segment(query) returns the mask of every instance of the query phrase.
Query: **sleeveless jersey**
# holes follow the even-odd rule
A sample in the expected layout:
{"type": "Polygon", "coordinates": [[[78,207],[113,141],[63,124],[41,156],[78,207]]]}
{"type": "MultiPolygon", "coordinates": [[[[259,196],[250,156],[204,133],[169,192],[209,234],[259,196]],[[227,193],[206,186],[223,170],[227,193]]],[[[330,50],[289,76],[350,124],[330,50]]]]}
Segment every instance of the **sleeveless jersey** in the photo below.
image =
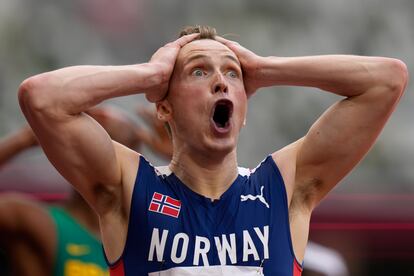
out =
{"type": "Polygon", "coordinates": [[[219,200],[213,201],[192,191],[173,173],[166,167],[155,168],[141,156],[140,163],[133,191],[127,238],[124,250],[119,260],[110,265],[111,276],[137,275],[162,276],[205,276],[209,275],[238,276],[252,275],[281,276],[301,276],[302,267],[294,257],[289,225],[287,197],[283,180],[279,171],[271,156],[267,158],[254,170],[239,168],[239,174],[237,178],[219,200]]]}
{"type": "Polygon", "coordinates": [[[53,275],[60,276],[109,276],[108,268],[105,262],[104,256],[102,252],[102,247],[101,242],[96,239],[91,233],[84,228],[76,221],[63,209],[59,207],[48,207],[49,214],[55,222],[57,235],[57,249],[53,275]]]}

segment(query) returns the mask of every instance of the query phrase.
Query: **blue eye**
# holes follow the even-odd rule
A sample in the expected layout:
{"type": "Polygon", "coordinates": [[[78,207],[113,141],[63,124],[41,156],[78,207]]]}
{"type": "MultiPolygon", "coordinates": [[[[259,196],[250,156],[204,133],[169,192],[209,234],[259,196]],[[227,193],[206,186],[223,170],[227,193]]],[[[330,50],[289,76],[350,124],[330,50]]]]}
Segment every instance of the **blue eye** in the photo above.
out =
{"type": "Polygon", "coordinates": [[[237,78],[238,76],[238,75],[235,71],[231,70],[232,71],[228,71],[227,74],[229,77],[233,78],[237,78]]]}
{"type": "Polygon", "coordinates": [[[193,77],[194,76],[200,77],[203,76],[203,71],[200,69],[195,69],[192,73],[193,77]]]}

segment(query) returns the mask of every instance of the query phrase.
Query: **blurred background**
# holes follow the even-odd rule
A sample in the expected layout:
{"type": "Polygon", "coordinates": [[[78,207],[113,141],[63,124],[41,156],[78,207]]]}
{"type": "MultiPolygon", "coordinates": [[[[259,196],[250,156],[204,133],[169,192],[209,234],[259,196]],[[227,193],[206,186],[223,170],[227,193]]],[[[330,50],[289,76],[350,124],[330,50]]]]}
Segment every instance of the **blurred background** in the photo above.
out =
{"type": "MultiPolygon", "coordinates": [[[[20,82],[29,76],[67,66],[80,64],[115,65],[146,62],[159,47],[176,38],[179,31],[185,25],[206,24],[216,27],[219,34],[225,34],[260,55],[293,56],[328,54],[348,54],[395,57],[403,60],[412,72],[414,52],[414,0],[375,0],[322,1],[228,0],[224,1],[156,0],[70,0],[51,1],[1,0],[0,8],[0,137],[22,126],[25,122],[17,102],[17,90],[20,82]]],[[[400,104],[374,147],[357,168],[341,182],[316,211],[311,228],[311,240],[334,250],[339,254],[351,275],[414,275],[414,142],[413,111],[414,95],[410,83],[400,104]]],[[[276,87],[259,91],[250,101],[247,125],[241,134],[238,151],[240,166],[254,167],[270,153],[294,141],[304,135],[315,120],[325,109],[340,98],[314,89],[294,87],[276,87]]],[[[0,169],[0,191],[14,190],[59,197],[68,192],[68,185],[48,162],[40,150],[34,148],[0,169]]],[[[133,114],[137,105],[148,105],[143,95],[110,100],[110,104],[117,106],[140,124],[140,119],[133,114]]],[[[157,166],[162,161],[144,149],[144,154],[157,166]]],[[[309,269],[304,275],[323,275],[309,269]]]]}

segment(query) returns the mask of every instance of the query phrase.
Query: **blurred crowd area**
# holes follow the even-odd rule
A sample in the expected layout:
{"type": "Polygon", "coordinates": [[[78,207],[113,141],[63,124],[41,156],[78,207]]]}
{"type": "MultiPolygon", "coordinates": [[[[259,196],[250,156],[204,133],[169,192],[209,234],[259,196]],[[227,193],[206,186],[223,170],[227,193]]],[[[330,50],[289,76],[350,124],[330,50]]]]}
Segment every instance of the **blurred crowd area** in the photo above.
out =
{"type": "MultiPolygon", "coordinates": [[[[219,34],[235,40],[260,55],[267,56],[295,56],[329,54],[348,54],[395,57],[403,60],[412,72],[414,57],[414,0],[375,0],[321,1],[229,0],[223,1],[163,0],[70,0],[40,0],[36,1],[20,0],[1,0],[0,8],[0,137],[26,124],[17,101],[17,90],[20,83],[29,76],[67,66],[83,64],[104,65],[132,64],[146,62],[159,47],[176,38],[181,28],[186,25],[205,24],[216,27],[219,34]]],[[[261,90],[250,100],[247,124],[241,135],[238,149],[240,166],[254,167],[270,153],[290,143],[303,136],[318,116],[331,104],[340,98],[314,89],[299,87],[275,87],[261,90]]],[[[400,202],[399,195],[408,202],[406,206],[412,206],[413,197],[404,197],[414,192],[414,142],[413,112],[414,96],[411,82],[401,102],[376,144],[359,166],[334,190],[333,194],[339,196],[354,194],[396,195],[395,202],[400,202]]],[[[53,193],[65,192],[67,184],[51,166],[38,148],[22,155],[0,170],[0,191],[9,189],[53,193]]],[[[133,114],[138,105],[149,106],[143,95],[113,99],[108,103],[117,107],[140,124],[140,119],[133,114]]],[[[364,275],[395,275],[377,260],[377,267],[364,275]]],[[[314,227],[313,235],[323,241],[326,229],[314,227]]],[[[162,161],[144,148],[144,154],[157,166],[162,161]]],[[[402,267],[408,267],[405,261],[414,259],[411,250],[402,260],[402,267]]],[[[375,206],[376,197],[368,197],[368,202],[375,206]]],[[[335,236],[350,233],[339,229],[335,236]]],[[[342,243],[342,250],[348,246],[346,238],[342,243]]],[[[405,207],[388,210],[390,214],[405,207]]],[[[352,242],[359,243],[358,236],[352,242]]],[[[339,242],[331,239],[331,245],[339,242]]]]}
{"type": "MultiPolygon", "coordinates": [[[[298,0],[284,1],[265,0],[257,1],[240,0],[208,1],[171,0],[167,1],[121,0],[116,1],[102,0],[62,0],[58,1],[46,0],[31,1],[23,0],[1,0],[0,5],[0,136],[17,128],[25,122],[18,105],[16,94],[19,83],[28,76],[70,65],[87,64],[113,65],[138,63],[148,61],[154,51],[164,44],[174,39],[182,26],[196,24],[208,24],[216,27],[219,33],[237,41],[260,55],[289,56],[332,54],[378,55],[400,58],[411,68],[414,58],[414,16],[414,2],[409,0],[394,0],[302,1],[298,0]]],[[[240,165],[253,168],[271,152],[303,136],[314,121],[338,97],[306,88],[294,87],[276,87],[259,91],[250,101],[247,126],[242,132],[238,151],[240,165]]],[[[369,192],[382,193],[386,192],[401,193],[414,191],[414,146],[414,129],[412,125],[414,96],[410,85],[401,103],[380,137],[378,142],[358,168],[351,173],[335,191],[339,192],[364,193],[369,192]]],[[[133,96],[109,101],[129,112],[138,104],[147,104],[143,96],[133,96]]],[[[24,166],[26,159],[35,159],[44,172],[39,177],[50,175],[41,182],[58,177],[53,171],[43,166],[42,157],[35,153],[15,162],[24,166]]],[[[0,174],[0,183],[20,170],[15,166],[12,171],[3,170],[0,174]]]]}

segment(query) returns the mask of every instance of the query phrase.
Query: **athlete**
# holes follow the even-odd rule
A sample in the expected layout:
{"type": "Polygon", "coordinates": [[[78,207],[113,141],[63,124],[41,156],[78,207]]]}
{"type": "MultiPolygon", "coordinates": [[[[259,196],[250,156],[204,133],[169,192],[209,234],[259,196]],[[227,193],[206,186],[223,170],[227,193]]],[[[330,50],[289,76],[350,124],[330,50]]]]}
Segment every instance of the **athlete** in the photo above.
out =
{"type": "MultiPolygon", "coordinates": [[[[8,257],[11,275],[26,275],[87,276],[91,275],[100,276],[109,275],[108,268],[103,255],[100,238],[98,219],[95,213],[78,193],[74,189],[68,198],[58,205],[46,205],[27,195],[9,192],[0,194],[0,247],[8,257]]],[[[127,117],[121,112],[109,107],[100,107],[87,111],[91,116],[104,127],[111,137],[119,142],[131,147],[140,146],[143,137],[148,140],[157,141],[166,135],[162,133],[162,128],[153,120],[149,122],[156,132],[161,133],[160,137],[139,128],[127,117]]],[[[5,163],[21,152],[37,144],[36,138],[30,127],[26,126],[0,140],[0,165],[5,163]]],[[[147,120],[152,118],[149,110],[142,109],[147,120]]],[[[169,142],[165,142],[161,152],[167,155],[166,148],[169,142]]],[[[157,153],[158,149],[152,142],[149,146],[157,153]]]]}
{"type": "Polygon", "coordinates": [[[214,29],[204,26],[185,28],[180,38],[161,47],[147,63],[121,66],[74,66],[34,76],[24,81],[19,88],[19,100],[22,110],[49,159],[66,179],[77,188],[98,214],[104,248],[113,275],[300,275],[312,210],[322,199],[362,158],[372,145],[403,94],[407,81],[407,69],[403,62],[390,58],[334,55],[286,58],[259,56],[236,43],[217,36],[214,29]],[[245,125],[248,99],[259,88],[278,85],[311,86],[343,97],[329,108],[313,125],[304,137],[271,154],[254,170],[237,168],[237,143],[240,130],[245,125]],[[149,101],[156,103],[158,118],[169,126],[173,143],[173,157],[168,167],[155,168],[139,154],[111,140],[102,128],[83,112],[108,98],[143,93],[149,101]]]}

